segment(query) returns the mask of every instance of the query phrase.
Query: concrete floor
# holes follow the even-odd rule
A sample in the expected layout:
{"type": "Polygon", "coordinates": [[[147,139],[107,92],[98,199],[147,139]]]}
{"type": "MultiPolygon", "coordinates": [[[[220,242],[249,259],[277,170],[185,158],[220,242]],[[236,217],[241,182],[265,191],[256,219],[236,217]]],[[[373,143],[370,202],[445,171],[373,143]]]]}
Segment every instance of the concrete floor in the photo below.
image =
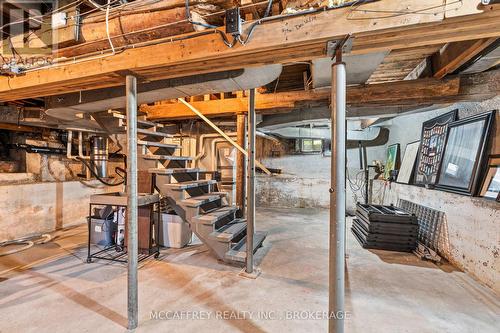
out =
{"type": "MultiPolygon", "coordinates": [[[[327,311],[328,212],[308,209],[258,209],[258,229],[270,232],[264,246],[256,255],[263,273],[256,281],[238,277],[239,269],[217,263],[200,244],[179,250],[163,250],[160,260],[147,261],[141,265],[139,292],[140,326],[137,332],[327,332],[327,323],[318,312],[327,311]],[[170,320],[150,319],[152,311],[169,311],[170,320]],[[215,319],[222,316],[229,318],[225,320],[215,319]]],[[[368,251],[361,248],[348,232],[347,308],[350,317],[346,322],[346,332],[499,332],[500,299],[489,290],[483,287],[463,273],[448,267],[419,261],[414,255],[381,251],[368,251]]],[[[0,257],[0,332],[126,332],[126,270],[124,265],[102,262],[86,264],[86,228],[82,226],[56,233],[54,241],[15,255],[0,257]]]]}

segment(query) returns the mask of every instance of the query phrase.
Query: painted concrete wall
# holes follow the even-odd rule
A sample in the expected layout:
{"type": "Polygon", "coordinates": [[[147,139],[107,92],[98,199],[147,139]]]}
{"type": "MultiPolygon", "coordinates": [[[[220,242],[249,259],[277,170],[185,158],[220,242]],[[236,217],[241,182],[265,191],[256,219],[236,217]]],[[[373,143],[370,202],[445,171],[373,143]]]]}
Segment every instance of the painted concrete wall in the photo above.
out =
{"type": "MultiPolygon", "coordinates": [[[[289,155],[281,157],[261,159],[266,166],[282,169],[282,174],[274,177],[260,176],[257,180],[257,193],[258,203],[263,206],[280,207],[325,207],[329,206],[330,158],[319,155],[289,155]]],[[[500,110],[500,96],[483,102],[460,103],[442,109],[414,114],[400,116],[382,123],[378,126],[388,127],[390,131],[389,139],[386,145],[377,147],[367,147],[367,153],[368,163],[378,159],[385,164],[387,147],[395,143],[399,143],[401,148],[401,158],[402,158],[407,144],[420,139],[422,124],[425,121],[455,109],[459,109],[459,117],[464,118],[479,113],[495,109],[500,110]]],[[[347,167],[352,183],[356,182],[356,176],[360,176],[359,163],[359,153],[357,149],[348,149],[347,154],[347,167]]],[[[347,190],[347,211],[354,211],[356,201],[362,201],[363,197],[361,191],[354,191],[348,183],[347,190]]],[[[352,188],[356,189],[356,183],[352,188]]]]}
{"type": "Polygon", "coordinates": [[[258,175],[256,185],[256,202],[258,206],[273,207],[329,207],[330,167],[330,158],[319,155],[288,155],[280,158],[270,158],[262,159],[263,164],[268,167],[282,169],[284,173],[276,176],[258,175]]]}
{"type": "Polygon", "coordinates": [[[77,181],[67,182],[47,182],[11,185],[0,185],[0,241],[14,239],[33,234],[52,231],[69,226],[86,222],[85,218],[88,214],[89,198],[91,194],[108,192],[121,191],[123,186],[109,187],[102,186],[98,181],[89,182],[85,185],[77,181]]]}
{"type": "Polygon", "coordinates": [[[397,204],[400,199],[405,199],[446,213],[445,223],[440,244],[440,254],[457,267],[469,273],[480,281],[500,294],[500,203],[480,198],[476,198],[419,187],[393,183],[389,186],[382,181],[374,181],[373,189],[374,197],[374,203],[385,204],[397,204]]]}

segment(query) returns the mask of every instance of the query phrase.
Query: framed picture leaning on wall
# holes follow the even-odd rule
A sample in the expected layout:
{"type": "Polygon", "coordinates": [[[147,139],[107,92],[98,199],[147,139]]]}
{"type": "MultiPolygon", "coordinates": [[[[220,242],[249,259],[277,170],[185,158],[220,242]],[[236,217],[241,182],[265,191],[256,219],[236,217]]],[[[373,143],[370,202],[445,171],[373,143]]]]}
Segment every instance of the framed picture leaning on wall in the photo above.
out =
{"type": "Polygon", "coordinates": [[[500,201],[500,165],[489,165],[480,195],[480,196],[498,201],[500,201]]]}
{"type": "Polygon", "coordinates": [[[414,171],[417,157],[420,145],[420,141],[416,141],[408,144],[406,146],[401,165],[398,175],[397,180],[398,183],[410,184],[414,171]]]}
{"type": "Polygon", "coordinates": [[[400,160],[400,144],[399,143],[388,146],[387,153],[387,159],[385,167],[384,178],[387,180],[395,180],[391,174],[393,170],[399,170],[400,160]]]}
{"type": "Polygon", "coordinates": [[[488,166],[487,161],[489,150],[489,145],[494,117],[496,111],[491,111],[457,121],[450,124],[448,130],[447,141],[438,178],[436,187],[447,191],[474,196],[478,194],[479,188],[481,185],[482,178],[488,166]]]}
{"type": "Polygon", "coordinates": [[[423,123],[422,128],[419,152],[417,158],[417,167],[415,173],[415,184],[420,185],[433,186],[436,182],[441,164],[442,156],[446,142],[448,126],[450,123],[457,120],[458,110],[455,110],[429,120],[423,123]]]}

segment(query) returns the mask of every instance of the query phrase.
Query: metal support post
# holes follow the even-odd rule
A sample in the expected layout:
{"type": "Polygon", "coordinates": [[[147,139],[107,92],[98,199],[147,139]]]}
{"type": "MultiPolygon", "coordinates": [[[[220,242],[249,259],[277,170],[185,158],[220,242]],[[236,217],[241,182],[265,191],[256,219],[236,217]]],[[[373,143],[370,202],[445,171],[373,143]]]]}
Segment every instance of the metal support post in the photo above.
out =
{"type": "Polygon", "coordinates": [[[138,185],[137,176],[138,174],[137,163],[137,82],[136,77],[127,74],[126,79],[126,91],[127,133],[127,190],[127,241],[128,263],[128,273],[127,277],[128,297],[127,311],[128,317],[128,329],[135,329],[138,325],[138,185]]]}
{"type": "Polygon", "coordinates": [[[255,209],[255,143],[256,139],[255,106],[255,89],[250,89],[248,117],[248,131],[247,129],[248,137],[247,176],[247,236],[246,246],[247,244],[246,253],[246,273],[250,274],[253,273],[253,245],[254,231],[255,209]]]}
{"type": "Polygon", "coordinates": [[[345,207],[346,203],[345,184],[346,136],[346,70],[345,63],[342,62],[342,49],[338,48],[336,55],[336,61],[332,66],[331,112],[332,126],[332,132],[331,141],[332,145],[331,170],[330,209],[330,227],[329,232],[330,236],[329,253],[329,333],[344,333],[344,307],[345,283],[344,279],[345,259],[345,207]]]}

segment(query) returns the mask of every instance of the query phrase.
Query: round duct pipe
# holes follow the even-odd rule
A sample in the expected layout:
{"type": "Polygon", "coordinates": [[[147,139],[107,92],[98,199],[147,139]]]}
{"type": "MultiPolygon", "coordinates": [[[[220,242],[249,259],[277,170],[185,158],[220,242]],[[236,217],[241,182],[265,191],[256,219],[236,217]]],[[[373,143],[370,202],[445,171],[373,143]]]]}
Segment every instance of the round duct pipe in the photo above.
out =
{"type": "Polygon", "coordinates": [[[91,159],[93,163],[94,170],[99,177],[103,178],[107,177],[108,153],[108,139],[104,137],[99,136],[95,136],[91,138],[92,151],[91,149],[91,159]]]}

